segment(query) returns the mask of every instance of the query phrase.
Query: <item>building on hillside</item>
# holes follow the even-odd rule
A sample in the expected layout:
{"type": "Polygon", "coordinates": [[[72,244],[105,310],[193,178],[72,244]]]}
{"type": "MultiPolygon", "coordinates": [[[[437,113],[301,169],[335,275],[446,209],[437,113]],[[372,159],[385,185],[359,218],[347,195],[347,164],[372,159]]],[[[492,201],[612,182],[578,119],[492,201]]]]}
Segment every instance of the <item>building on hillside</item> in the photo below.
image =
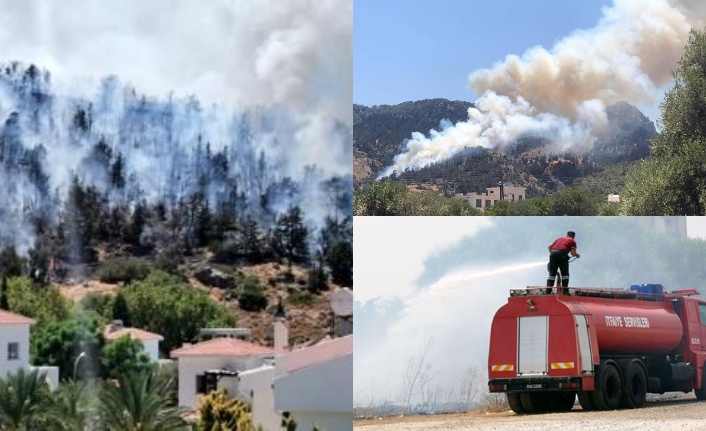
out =
{"type": "Polygon", "coordinates": [[[200,396],[218,388],[225,388],[231,396],[238,394],[237,379],[237,373],[262,366],[266,360],[273,358],[273,349],[236,338],[228,337],[218,337],[208,340],[193,344],[186,344],[178,349],[171,351],[170,356],[178,360],[178,391],[179,405],[187,408],[196,409],[198,405],[198,400],[200,396]]]}
{"type": "Polygon", "coordinates": [[[142,343],[144,352],[146,353],[150,360],[155,362],[159,361],[159,343],[165,338],[161,335],[137,328],[129,327],[125,327],[122,320],[114,320],[104,329],[104,337],[108,343],[126,336],[135,340],[138,340],[142,343]]]}
{"type": "Polygon", "coordinates": [[[16,373],[21,369],[29,370],[30,326],[34,324],[36,320],[4,310],[0,310],[0,378],[16,373]]]}
{"type": "Polygon", "coordinates": [[[620,202],[620,198],[619,195],[615,194],[609,194],[608,197],[607,202],[618,203],[620,202]]]}
{"type": "Polygon", "coordinates": [[[457,198],[466,200],[471,206],[482,211],[493,206],[499,200],[505,200],[511,202],[518,202],[526,200],[526,188],[514,186],[512,184],[508,184],[503,187],[504,197],[501,199],[501,194],[500,187],[494,187],[486,188],[486,192],[479,194],[474,192],[465,194],[461,193],[456,194],[455,197],[457,198]]]}

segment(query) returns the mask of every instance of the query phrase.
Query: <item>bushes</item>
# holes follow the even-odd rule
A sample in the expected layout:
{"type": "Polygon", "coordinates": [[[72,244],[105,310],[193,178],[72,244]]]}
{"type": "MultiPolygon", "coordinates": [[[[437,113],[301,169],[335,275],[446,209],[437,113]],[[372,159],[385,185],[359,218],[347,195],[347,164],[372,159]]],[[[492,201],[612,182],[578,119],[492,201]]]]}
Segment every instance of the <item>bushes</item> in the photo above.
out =
{"type": "Polygon", "coordinates": [[[256,277],[248,276],[244,278],[242,290],[238,298],[240,308],[247,311],[262,311],[267,307],[268,302],[263,289],[256,277]]]}
{"type": "Polygon", "coordinates": [[[230,398],[226,393],[225,389],[219,389],[201,397],[199,401],[199,414],[200,420],[196,429],[200,431],[225,430],[233,430],[254,431],[250,410],[248,406],[238,399],[230,398]]]}
{"type": "Polygon", "coordinates": [[[104,283],[115,283],[122,282],[126,284],[136,280],[143,280],[151,271],[151,265],[142,259],[132,258],[117,258],[108,260],[102,264],[98,271],[97,276],[100,281],[104,283]]]}

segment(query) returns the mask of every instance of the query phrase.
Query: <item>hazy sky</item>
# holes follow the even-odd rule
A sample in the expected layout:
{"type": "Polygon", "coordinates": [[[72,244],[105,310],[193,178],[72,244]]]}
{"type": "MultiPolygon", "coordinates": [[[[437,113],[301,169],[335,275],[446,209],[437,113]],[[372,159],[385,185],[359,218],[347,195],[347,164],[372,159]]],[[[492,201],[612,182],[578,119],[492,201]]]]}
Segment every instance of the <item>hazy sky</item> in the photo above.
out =
{"type": "MultiPolygon", "coordinates": [[[[397,400],[402,371],[408,358],[418,356],[425,341],[432,340],[429,358],[438,383],[447,387],[458,381],[458,375],[471,366],[477,367],[485,375],[489,329],[493,314],[506,300],[509,289],[531,285],[543,285],[546,275],[546,248],[530,249],[509,247],[506,260],[495,265],[474,263],[470,256],[466,265],[462,258],[452,264],[448,262],[450,247],[463,243],[464,247],[455,250],[488,250],[488,255],[496,255],[501,244],[472,242],[474,237],[481,229],[496,228],[495,219],[487,217],[355,217],[354,222],[354,253],[355,301],[358,310],[365,306],[365,320],[356,320],[356,360],[354,364],[354,385],[357,403],[367,404],[371,398],[397,400]],[[430,283],[420,282],[421,275],[431,271],[437,272],[430,283]]],[[[572,269],[572,286],[591,286],[592,254],[604,252],[595,250],[596,244],[601,244],[600,237],[593,240],[591,250],[581,246],[589,241],[585,237],[579,238],[579,251],[585,255],[572,269]]],[[[688,217],[687,234],[693,238],[706,239],[706,217],[688,217]]],[[[557,232],[548,232],[546,243],[563,234],[572,224],[572,218],[556,218],[557,232]]],[[[595,217],[589,222],[595,225],[608,218],[595,217]]],[[[525,217],[528,226],[532,226],[532,217],[525,217]]],[[[631,274],[642,272],[638,269],[631,274]]]]}

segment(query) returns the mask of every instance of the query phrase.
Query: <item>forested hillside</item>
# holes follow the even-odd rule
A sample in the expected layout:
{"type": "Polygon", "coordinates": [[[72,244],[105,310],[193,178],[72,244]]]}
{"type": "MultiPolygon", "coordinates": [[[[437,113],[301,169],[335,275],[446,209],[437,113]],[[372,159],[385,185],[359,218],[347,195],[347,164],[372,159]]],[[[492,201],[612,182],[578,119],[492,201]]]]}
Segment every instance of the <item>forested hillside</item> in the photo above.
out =
{"type": "MultiPolygon", "coordinates": [[[[468,148],[448,160],[428,165],[420,169],[396,173],[395,178],[407,184],[432,184],[448,194],[484,191],[486,187],[496,186],[500,180],[529,188],[528,196],[541,196],[573,184],[577,179],[599,174],[614,164],[634,161],[649,156],[649,141],[656,133],[654,124],[637,109],[626,103],[619,103],[606,108],[607,126],[596,135],[593,145],[589,147],[574,147],[567,141],[564,151],[558,151],[545,138],[528,135],[520,137],[513,144],[502,149],[468,148]]],[[[384,167],[390,164],[394,156],[400,153],[406,140],[415,132],[427,133],[429,128],[442,129],[451,123],[467,119],[467,110],[473,104],[432,99],[391,106],[367,107],[355,105],[354,143],[356,161],[366,160],[359,166],[368,166],[371,173],[355,177],[359,184],[369,180],[384,167]]]]}
{"type": "Polygon", "coordinates": [[[369,180],[383,168],[391,163],[394,156],[400,152],[404,141],[410,137],[413,132],[420,132],[427,133],[432,129],[438,129],[442,121],[457,122],[468,118],[468,108],[473,106],[472,102],[452,101],[444,99],[430,99],[428,100],[406,102],[396,105],[382,105],[370,107],[359,105],[353,105],[354,131],[353,139],[354,149],[354,163],[358,163],[359,167],[353,172],[357,181],[369,180]]]}
{"type": "MultiPolygon", "coordinates": [[[[169,336],[168,348],[192,341],[199,326],[236,323],[253,328],[253,339],[266,344],[275,310],[298,310],[292,321],[295,342],[313,340],[328,331],[328,291],[338,286],[352,286],[352,199],[350,171],[303,163],[292,142],[295,130],[305,127],[297,113],[282,107],[233,107],[204,106],[195,98],[157,98],[146,95],[110,76],[104,79],[92,98],[55,93],[50,72],[31,65],[11,63],[0,66],[0,233],[0,278],[11,286],[0,293],[3,302],[20,285],[37,295],[55,291],[100,316],[99,323],[118,317],[165,335],[179,318],[189,322],[191,330],[169,336]],[[204,315],[198,319],[179,308],[195,301],[204,315]],[[145,304],[160,302],[163,306],[150,312],[140,311],[145,304]],[[185,304],[170,308],[162,294],[185,304]]],[[[8,301],[9,309],[40,319],[32,331],[59,330],[71,313],[47,317],[27,298],[8,301]]],[[[326,134],[332,152],[345,152],[351,141],[350,129],[338,123],[316,125],[326,134]]]]}

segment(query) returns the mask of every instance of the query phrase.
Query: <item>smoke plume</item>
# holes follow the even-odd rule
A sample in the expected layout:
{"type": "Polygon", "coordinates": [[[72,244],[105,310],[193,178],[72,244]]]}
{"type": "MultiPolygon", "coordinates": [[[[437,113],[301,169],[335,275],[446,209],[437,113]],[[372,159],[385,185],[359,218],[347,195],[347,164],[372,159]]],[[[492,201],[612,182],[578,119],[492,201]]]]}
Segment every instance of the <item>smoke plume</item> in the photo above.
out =
{"type": "Polygon", "coordinates": [[[352,137],[352,0],[258,0],[193,2],[188,0],[102,1],[0,0],[0,195],[2,199],[0,244],[12,242],[25,251],[33,240],[27,224],[33,214],[60,205],[74,177],[104,193],[111,203],[177,202],[201,187],[205,175],[209,180],[208,197],[212,204],[227,200],[230,192],[255,207],[266,197],[267,207],[275,214],[295,204],[306,208],[307,220],[316,225],[342,207],[334,201],[344,195],[351,173],[352,137]],[[116,188],[107,174],[120,156],[126,185],[116,188]],[[106,149],[100,159],[94,152],[100,142],[106,149]]]}
{"type": "Polygon", "coordinates": [[[414,169],[447,159],[466,147],[503,148],[523,136],[544,137],[554,144],[555,150],[591,145],[606,125],[605,106],[621,101],[637,104],[654,104],[659,88],[668,83],[687,42],[690,29],[703,27],[705,6],[696,1],[668,0],[614,0],[612,5],[603,9],[601,18],[593,28],[576,31],[560,40],[550,50],[538,45],[519,55],[509,55],[491,68],[478,70],[470,74],[468,86],[480,95],[475,108],[469,109],[469,120],[430,133],[428,137],[416,132],[406,144],[405,151],[394,158],[394,164],[383,171],[382,176],[410,168],[414,169]]]}

